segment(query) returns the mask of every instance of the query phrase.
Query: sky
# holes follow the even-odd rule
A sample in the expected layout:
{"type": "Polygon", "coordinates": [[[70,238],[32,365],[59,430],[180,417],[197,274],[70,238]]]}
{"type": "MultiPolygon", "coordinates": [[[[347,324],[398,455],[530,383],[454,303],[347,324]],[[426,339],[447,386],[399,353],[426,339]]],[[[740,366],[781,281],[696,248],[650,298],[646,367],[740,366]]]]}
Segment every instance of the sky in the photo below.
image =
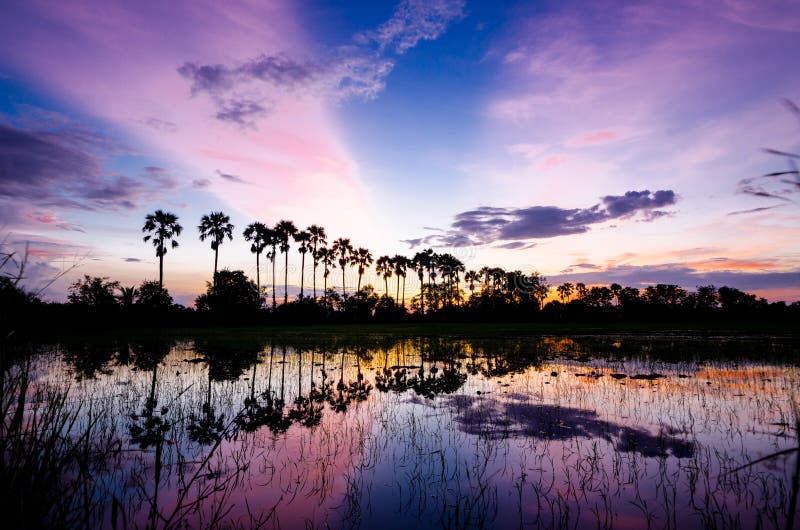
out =
{"type": "MultiPolygon", "coordinates": [[[[165,286],[181,303],[190,303],[212,276],[214,255],[195,229],[204,213],[223,210],[236,227],[234,240],[220,246],[219,265],[255,276],[255,259],[240,233],[253,220],[272,225],[283,219],[326,227],[329,241],[342,236],[378,255],[412,254],[426,247],[458,256],[470,270],[489,265],[543,274],[550,282],[620,283],[638,288],[655,283],[730,285],[773,300],[800,301],[800,176],[766,174],[792,171],[793,158],[767,151],[800,153],[800,92],[800,3],[796,0],[555,1],[507,2],[456,0],[352,1],[74,1],[6,0],[0,22],[0,240],[5,250],[28,248],[26,287],[37,291],[62,272],[41,294],[52,301],[65,299],[68,284],[84,274],[105,276],[129,286],[159,276],[154,248],[141,240],[145,215],[158,209],[174,212],[184,228],[177,247],[165,256],[165,286]]],[[[290,295],[300,284],[300,257],[292,250],[289,269],[290,295]]],[[[262,267],[262,283],[270,285],[270,270],[262,267]]],[[[383,283],[373,276],[366,278],[381,292],[383,283]]]]}

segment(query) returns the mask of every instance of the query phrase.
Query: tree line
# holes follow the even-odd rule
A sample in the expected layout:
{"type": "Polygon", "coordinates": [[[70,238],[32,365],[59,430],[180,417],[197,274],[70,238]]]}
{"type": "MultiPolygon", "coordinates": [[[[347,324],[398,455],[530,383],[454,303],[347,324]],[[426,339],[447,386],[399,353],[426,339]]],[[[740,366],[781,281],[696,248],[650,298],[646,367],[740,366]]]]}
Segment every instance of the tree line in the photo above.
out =
{"type": "Polygon", "coordinates": [[[229,216],[219,210],[202,216],[197,228],[200,241],[208,241],[214,254],[214,274],[192,310],[176,304],[164,285],[164,259],[170,249],[177,249],[183,229],[176,214],[159,210],[145,216],[143,241],[153,244],[158,261],[158,281],[145,281],[137,286],[124,286],[107,278],[84,276],[69,287],[68,304],[44,304],[34,295],[21,289],[12,275],[0,276],[0,300],[9,311],[0,312],[0,319],[10,320],[16,307],[66,306],[58,310],[65,316],[101,310],[107,315],[124,314],[130,320],[148,322],[154,311],[167,315],[166,322],[191,323],[202,321],[256,322],[270,319],[281,322],[357,321],[418,319],[433,320],[606,320],[750,318],[794,318],[800,311],[800,304],[772,303],[732,287],[700,286],[692,293],[677,285],[659,284],[639,289],[618,284],[590,286],[568,282],[552,286],[537,272],[508,271],[497,266],[470,270],[455,255],[424,249],[409,257],[401,255],[374,257],[368,248],[354,246],[348,237],[329,240],[325,229],[315,224],[300,230],[292,221],[282,220],[271,227],[261,222],[252,222],[241,232],[255,258],[255,282],[240,270],[219,269],[219,251],[225,241],[233,241],[235,228],[229,216]],[[293,244],[300,255],[300,291],[295,300],[289,300],[288,261],[293,244]],[[364,276],[372,268],[383,285],[383,295],[379,295],[371,284],[362,285],[364,276]],[[283,301],[278,304],[276,260],[283,258],[283,301]],[[269,292],[261,283],[262,256],[269,262],[272,281],[269,292]],[[407,298],[406,281],[410,274],[418,280],[418,290],[407,298]],[[341,273],[340,291],[329,286],[329,276],[338,268],[341,273]],[[305,290],[306,258],[312,265],[311,293],[305,290]],[[357,280],[348,292],[347,272],[356,274],[357,280]],[[318,277],[322,285],[318,292],[318,277]]]}

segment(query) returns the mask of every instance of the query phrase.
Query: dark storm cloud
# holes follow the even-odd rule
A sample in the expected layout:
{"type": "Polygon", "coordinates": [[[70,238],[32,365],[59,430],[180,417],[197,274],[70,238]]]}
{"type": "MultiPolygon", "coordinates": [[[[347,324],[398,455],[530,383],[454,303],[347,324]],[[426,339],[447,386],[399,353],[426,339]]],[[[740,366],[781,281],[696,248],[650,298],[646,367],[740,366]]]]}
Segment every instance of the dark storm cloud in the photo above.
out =
{"type": "MultiPolygon", "coordinates": [[[[661,190],[654,192],[644,190],[627,192],[620,196],[607,195],[601,198],[601,203],[585,208],[566,209],[554,206],[534,206],[522,208],[490,207],[481,207],[456,214],[450,229],[442,233],[421,238],[405,240],[408,244],[459,247],[492,243],[500,241],[542,239],[584,233],[590,230],[592,225],[615,219],[624,219],[638,216],[645,221],[651,221],[670,213],[657,209],[677,203],[677,195],[671,190],[661,190]]],[[[518,241],[503,244],[503,248],[522,248],[518,241]]]]}
{"type": "Polygon", "coordinates": [[[140,199],[146,197],[150,198],[155,191],[175,188],[175,183],[163,169],[152,166],[145,168],[139,178],[106,174],[103,169],[104,157],[117,154],[123,151],[114,141],[86,131],[74,129],[44,130],[27,130],[0,122],[0,200],[5,208],[12,208],[14,204],[24,203],[30,206],[87,210],[126,208],[134,208],[140,199]]]}

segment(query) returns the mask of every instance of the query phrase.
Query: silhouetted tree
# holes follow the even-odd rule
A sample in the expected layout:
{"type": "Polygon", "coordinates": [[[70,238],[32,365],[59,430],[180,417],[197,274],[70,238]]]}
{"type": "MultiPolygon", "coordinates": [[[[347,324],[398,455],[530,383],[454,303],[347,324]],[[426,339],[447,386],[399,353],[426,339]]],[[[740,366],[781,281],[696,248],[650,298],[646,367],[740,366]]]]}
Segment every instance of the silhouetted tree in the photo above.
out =
{"type": "Polygon", "coordinates": [[[277,235],[280,246],[280,251],[285,255],[284,284],[284,303],[288,303],[288,255],[290,248],[290,241],[297,232],[297,229],[293,222],[288,220],[282,220],[275,226],[274,230],[277,235]]]}
{"type": "Polygon", "coordinates": [[[310,235],[309,241],[311,247],[313,266],[312,282],[313,288],[313,297],[316,301],[316,270],[319,262],[318,249],[327,244],[326,234],[324,228],[316,225],[311,225],[306,230],[310,235]]]}
{"type": "Polygon", "coordinates": [[[143,232],[150,232],[142,239],[146,242],[151,240],[156,249],[156,254],[159,259],[159,285],[163,287],[163,258],[167,251],[167,242],[171,240],[171,248],[176,248],[180,245],[174,238],[180,235],[182,231],[182,227],[178,222],[178,217],[174,214],[157,209],[154,213],[145,215],[145,223],[142,229],[143,232]]]}
{"type": "Polygon", "coordinates": [[[240,270],[231,271],[224,269],[218,272],[216,285],[207,281],[207,292],[196,299],[196,306],[199,311],[210,310],[222,314],[238,314],[253,312],[261,306],[260,296],[257,286],[245,276],[244,272],[240,270]]]}
{"type": "Polygon", "coordinates": [[[211,214],[203,215],[198,229],[200,233],[199,240],[204,242],[207,238],[211,240],[210,247],[215,252],[214,269],[214,280],[215,282],[218,268],[218,251],[219,247],[224,241],[225,237],[232,241],[234,225],[230,224],[230,218],[222,212],[212,212],[211,214]]]}
{"type": "Polygon", "coordinates": [[[300,291],[299,299],[303,299],[304,287],[304,273],[305,255],[310,249],[310,233],[305,230],[299,230],[294,235],[295,242],[299,243],[298,251],[301,253],[301,268],[300,291]]]}
{"type": "Polygon", "coordinates": [[[365,271],[373,262],[373,258],[369,250],[363,247],[359,247],[357,251],[354,254],[352,260],[353,265],[357,266],[358,278],[357,291],[360,291],[362,278],[365,271]]]}
{"type": "Polygon", "coordinates": [[[391,277],[393,270],[391,259],[389,256],[380,256],[375,262],[375,266],[376,272],[380,278],[382,276],[385,286],[385,296],[389,297],[388,288],[388,279],[391,277]]]}
{"type": "Polygon", "coordinates": [[[109,281],[108,277],[92,277],[88,275],[84,275],[83,279],[80,279],[70,285],[68,299],[71,304],[95,307],[97,308],[106,307],[111,307],[117,305],[117,299],[114,293],[119,287],[119,283],[115,281],[109,281]]]}
{"type": "Polygon", "coordinates": [[[173,305],[173,299],[167,290],[154,281],[145,281],[138,287],[138,294],[135,305],[150,308],[167,308],[173,305]]]}
{"type": "Polygon", "coordinates": [[[269,243],[268,239],[269,233],[267,226],[260,222],[254,222],[247,226],[243,233],[244,240],[251,242],[251,252],[256,255],[256,284],[260,294],[261,291],[260,274],[260,256],[269,243]]]}
{"type": "Polygon", "coordinates": [[[394,272],[397,282],[396,300],[398,299],[400,287],[400,278],[402,278],[402,298],[401,305],[405,308],[405,285],[407,270],[410,266],[410,260],[404,256],[400,255],[395,255],[392,259],[392,263],[394,267],[394,272]]]}
{"type": "Polygon", "coordinates": [[[345,238],[339,238],[334,241],[331,251],[337,258],[338,263],[342,271],[342,298],[344,299],[346,295],[345,274],[347,265],[351,262],[351,258],[353,254],[353,247],[351,244],[349,239],[345,238]]]}

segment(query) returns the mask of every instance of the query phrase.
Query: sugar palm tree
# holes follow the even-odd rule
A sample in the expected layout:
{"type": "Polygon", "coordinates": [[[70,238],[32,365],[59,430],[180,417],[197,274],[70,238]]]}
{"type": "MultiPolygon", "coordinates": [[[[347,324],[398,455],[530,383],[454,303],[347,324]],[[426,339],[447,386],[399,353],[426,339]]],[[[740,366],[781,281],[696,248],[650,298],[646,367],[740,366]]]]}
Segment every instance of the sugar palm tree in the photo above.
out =
{"type": "Polygon", "coordinates": [[[474,295],[475,283],[476,281],[480,281],[480,277],[481,277],[479,272],[472,270],[470,270],[465,273],[465,281],[469,282],[470,296],[474,295]]]}
{"type": "Polygon", "coordinates": [[[257,282],[256,282],[259,293],[261,293],[260,274],[260,256],[269,243],[268,240],[268,230],[267,226],[260,222],[254,222],[247,226],[243,233],[243,235],[245,240],[251,242],[251,252],[256,255],[256,270],[257,282]]]}
{"type": "Polygon", "coordinates": [[[557,287],[556,290],[560,299],[562,303],[565,303],[567,299],[571,296],[574,290],[573,285],[569,282],[565,282],[557,287]]]}
{"type": "Polygon", "coordinates": [[[354,250],[348,238],[339,238],[334,241],[331,251],[337,258],[338,263],[342,271],[342,294],[343,298],[346,296],[345,275],[347,265],[350,263],[352,254],[353,254],[354,250]]]}
{"type": "Polygon", "coordinates": [[[324,283],[323,288],[323,294],[324,300],[327,304],[327,280],[331,270],[335,267],[336,261],[336,254],[332,250],[322,246],[315,251],[315,257],[317,261],[323,265],[323,279],[324,283]]]}
{"type": "Polygon", "coordinates": [[[428,249],[425,251],[417,252],[412,259],[411,262],[413,268],[417,273],[420,284],[420,310],[424,313],[425,306],[424,305],[424,276],[425,272],[428,268],[428,264],[431,256],[432,250],[428,249]]]}
{"type": "Polygon", "coordinates": [[[359,247],[357,251],[354,254],[352,262],[358,267],[358,283],[357,292],[360,291],[362,277],[365,271],[373,262],[373,258],[369,250],[363,247],[359,247]]]}
{"type": "Polygon", "coordinates": [[[397,279],[396,301],[398,297],[400,289],[400,278],[402,277],[403,288],[402,293],[402,300],[401,305],[405,307],[404,299],[405,297],[405,286],[406,272],[410,264],[410,260],[404,256],[400,255],[396,255],[391,259],[394,267],[394,273],[397,279]]]}
{"type": "Polygon", "coordinates": [[[276,300],[275,277],[276,273],[275,269],[275,260],[277,252],[277,247],[279,243],[279,239],[274,229],[267,227],[265,234],[265,248],[267,248],[266,257],[270,260],[272,272],[272,305],[273,311],[276,307],[276,300]]]}
{"type": "Polygon", "coordinates": [[[306,253],[311,249],[310,244],[310,233],[306,230],[300,230],[293,235],[295,242],[299,243],[298,251],[301,253],[301,269],[300,292],[300,298],[303,299],[304,277],[304,266],[306,253]]]}
{"type": "Polygon", "coordinates": [[[293,222],[288,220],[281,220],[275,227],[274,229],[278,237],[280,245],[280,251],[285,254],[284,287],[284,303],[288,303],[288,253],[290,249],[290,239],[297,233],[297,229],[293,222]]]}
{"type": "Polygon", "coordinates": [[[142,239],[146,242],[152,239],[152,243],[156,248],[156,254],[159,259],[159,286],[163,289],[163,258],[167,251],[167,242],[171,241],[171,248],[175,248],[179,246],[177,240],[173,239],[180,235],[182,228],[178,222],[178,217],[174,214],[157,209],[154,213],[145,215],[145,223],[142,229],[143,232],[150,232],[142,239]]]}
{"type": "Polygon", "coordinates": [[[311,225],[305,230],[310,234],[309,242],[311,246],[312,253],[313,269],[312,281],[313,289],[313,296],[316,301],[316,271],[319,261],[317,254],[318,248],[327,244],[326,234],[324,228],[316,225],[311,225]]]}
{"type": "Polygon", "coordinates": [[[216,283],[216,279],[218,267],[218,249],[226,237],[231,241],[233,238],[233,232],[234,226],[230,222],[230,217],[222,212],[212,212],[211,214],[203,215],[198,229],[200,233],[199,239],[204,242],[207,238],[211,240],[211,249],[215,251],[214,272],[214,284],[216,283]]]}
{"type": "Polygon", "coordinates": [[[376,273],[383,278],[385,286],[385,295],[388,299],[389,294],[388,291],[388,280],[391,276],[393,271],[393,265],[389,256],[381,256],[376,260],[375,265],[376,273]]]}

